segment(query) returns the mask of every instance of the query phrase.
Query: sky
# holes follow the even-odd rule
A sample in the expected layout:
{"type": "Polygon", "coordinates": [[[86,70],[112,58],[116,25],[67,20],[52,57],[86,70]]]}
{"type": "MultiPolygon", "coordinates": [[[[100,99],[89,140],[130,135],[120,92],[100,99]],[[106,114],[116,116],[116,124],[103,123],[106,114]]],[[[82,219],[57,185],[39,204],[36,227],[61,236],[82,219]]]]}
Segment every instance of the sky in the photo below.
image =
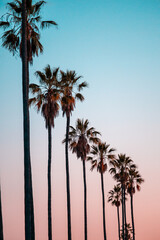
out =
{"type": "MultiPolygon", "coordinates": [[[[71,118],[71,125],[74,126],[77,118],[89,119],[90,126],[94,126],[102,135],[102,140],[108,143],[117,150],[116,154],[125,153],[133,159],[145,181],[141,187],[141,191],[134,195],[134,209],[136,236],[136,240],[160,240],[160,223],[160,190],[159,186],[160,178],[160,149],[159,145],[160,141],[160,38],[160,0],[86,0],[48,0],[42,11],[43,20],[55,20],[58,24],[58,28],[51,28],[41,32],[41,41],[44,47],[44,53],[35,59],[30,69],[30,82],[38,82],[33,73],[37,70],[43,70],[48,63],[53,67],[59,67],[63,70],[74,70],[90,85],[83,93],[86,100],[82,103],[77,103],[71,118]]],[[[21,62],[18,56],[13,57],[8,51],[0,46],[0,107],[1,111],[0,118],[0,179],[3,209],[4,235],[6,240],[24,240],[24,229],[23,154],[22,109],[22,83],[21,62]]],[[[31,155],[35,216],[36,240],[42,240],[47,239],[47,134],[43,117],[32,108],[30,112],[31,138],[31,155]]],[[[65,159],[64,146],[62,142],[65,132],[66,120],[60,111],[59,116],[55,121],[55,127],[52,133],[53,144],[52,167],[52,199],[53,233],[55,240],[67,240],[66,190],[65,175],[65,159]]],[[[102,207],[100,177],[99,173],[90,171],[90,163],[87,163],[88,225],[88,240],[103,239],[102,216],[102,207]]],[[[83,196],[82,165],[81,161],[76,159],[76,156],[70,153],[70,173],[71,195],[72,227],[72,235],[74,240],[83,239],[83,196]]],[[[107,193],[116,184],[107,171],[105,175],[106,224],[108,240],[118,240],[117,227],[116,209],[107,202],[107,193]]],[[[6,12],[6,0],[0,0],[0,17],[6,12]]],[[[127,219],[131,224],[129,198],[127,204],[127,219]]]]}

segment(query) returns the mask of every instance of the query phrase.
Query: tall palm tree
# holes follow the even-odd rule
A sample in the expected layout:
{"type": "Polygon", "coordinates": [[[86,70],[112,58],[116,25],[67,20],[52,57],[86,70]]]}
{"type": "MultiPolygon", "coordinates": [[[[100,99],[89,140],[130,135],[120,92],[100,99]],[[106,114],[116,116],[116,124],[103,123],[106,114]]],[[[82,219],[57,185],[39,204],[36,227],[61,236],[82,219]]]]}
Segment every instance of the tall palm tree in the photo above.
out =
{"type": "Polygon", "coordinates": [[[51,70],[50,65],[47,65],[44,70],[44,73],[40,71],[35,72],[36,75],[39,79],[40,85],[34,84],[30,84],[29,87],[31,91],[31,93],[36,96],[34,97],[29,99],[29,104],[34,104],[39,112],[41,109],[42,116],[44,117],[45,121],[45,125],[48,130],[48,175],[47,173],[48,179],[48,240],[52,240],[52,225],[51,204],[51,158],[52,150],[51,152],[52,144],[51,128],[54,127],[54,120],[55,118],[58,114],[59,106],[58,101],[60,97],[59,92],[59,85],[57,76],[58,74],[58,68],[51,70]]]}
{"type": "Polygon", "coordinates": [[[87,240],[87,193],[86,174],[86,166],[85,166],[87,155],[89,154],[90,150],[90,143],[98,143],[99,139],[97,137],[98,133],[99,135],[100,133],[94,130],[96,129],[92,127],[89,128],[89,121],[87,120],[84,121],[84,120],[77,119],[76,123],[76,127],[70,126],[69,137],[69,139],[70,147],[73,153],[76,153],[78,159],[79,157],[82,161],[83,167],[83,174],[84,194],[84,232],[85,240],[87,240]]]}
{"type": "Polygon", "coordinates": [[[2,213],[2,209],[1,196],[1,187],[0,189],[0,240],[1,240],[5,239],[3,237],[3,222],[2,213]]]}
{"type": "Polygon", "coordinates": [[[47,27],[50,25],[58,25],[53,21],[42,21],[40,15],[39,15],[41,8],[45,3],[45,1],[40,1],[33,4],[32,0],[15,0],[7,4],[8,8],[8,12],[1,17],[0,26],[5,30],[6,30],[2,36],[2,46],[8,49],[13,55],[18,52],[22,60],[22,75],[23,103],[23,119],[24,157],[24,186],[25,192],[24,196],[25,200],[25,236],[26,240],[35,240],[34,225],[34,215],[33,202],[32,179],[31,167],[30,152],[30,141],[29,118],[28,98],[29,78],[29,62],[32,63],[33,61],[33,56],[38,55],[38,53],[43,51],[43,47],[40,42],[40,34],[38,26],[40,25],[41,28],[47,27]]]}
{"type": "Polygon", "coordinates": [[[134,222],[133,205],[133,194],[135,193],[136,187],[139,192],[140,190],[140,183],[141,185],[144,181],[144,180],[139,173],[136,166],[134,167],[130,167],[129,170],[129,175],[127,183],[127,192],[129,193],[130,197],[131,211],[132,227],[133,236],[133,240],[135,240],[135,229],[134,222]]]}
{"type": "Polygon", "coordinates": [[[28,98],[28,83],[29,79],[28,74],[28,70],[27,49],[27,27],[26,20],[27,16],[26,11],[27,6],[26,8],[27,1],[23,0],[22,5],[22,74],[23,104],[23,138],[24,138],[23,142],[24,146],[24,192],[25,214],[25,239],[28,240],[35,240],[34,218],[33,194],[32,185],[31,160],[30,159],[30,138],[29,123],[29,119],[28,98]]]}
{"type": "Polygon", "coordinates": [[[116,206],[117,210],[118,227],[118,231],[119,239],[120,240],[120,223],[119,210],[121,199],[120,200],[121,194],[121,189],[119,184],[115,186],[114,186],[113,190],[110,190],[109,193],[108,202],[112,202],[110,203],[114,206],[116,206]]]}
{"type": "Polygon", "coordinates": [[[70,196],[70,184],[69,167],[68,148],[69,138],[69,134],[70,118],[71,114],[75,107],[76,100],[78,100],[83,101],[84,99],[83,95],[80,92],[83,88],[87,86],[87,82],[78,83],[81,76],[77,76],[76,72],[74,71],[69,71],[65,72],[61,71],[61,93],[62,91],[61,104],[63,113],[63,117],[65,114],[67,119],[66,130],[65,148],[66,164],[66,180],[67,200],[67,211],[68,231],[68,240],[71,240],[71,215],[70,196]],[[75,94],[75,88],[77,89],[75,94]]]}
{"type": "Polygon", "coordinates": [[[112,162],[115,158],[115,154],[114,156],[115,149],[112,148],[111,149],[109,144],[103,143],[100,140],[97,145],[93,145],[92,148],[91,152],[91,156],[88,157],[88,160],[91,160],[91,164],[92,164],[91,170],[94,170],[92,169],[97,168],[97,171],[100,173],[101,177],[101,183],[102,197],[103,215],[103,226],[104,240],[106,240],[107,239],[106,230],[105,210],[105,202],[104,185],[103,175],[107,170],[107,160],[112,160],[112,162]]]}
{"type": "Polygon", "coordinates": [[[126,235],[127,231],[126,227],[127,225],[126,212],[126,185],[129,175],[129,168],[134,168],[135,166],[132,159],[124,154],[120,154],[117,156],[119,157],[112,161],[111,160],[112,168],[109,170],[112,175],[113,173],[113,178],[119,183],[121,184],[122,202],[122,233],[124,240],[126,240],[126,235]]]}

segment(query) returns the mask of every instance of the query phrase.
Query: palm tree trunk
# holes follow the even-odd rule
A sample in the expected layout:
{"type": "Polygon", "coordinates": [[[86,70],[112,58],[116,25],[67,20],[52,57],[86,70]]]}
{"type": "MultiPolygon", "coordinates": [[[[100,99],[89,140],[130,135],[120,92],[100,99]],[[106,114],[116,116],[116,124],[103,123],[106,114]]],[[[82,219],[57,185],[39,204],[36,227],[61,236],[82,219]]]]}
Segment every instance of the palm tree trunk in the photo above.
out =
{"type": "Polygon", "coordinates": [[[122,193],[122,232],[123,240],[125,240],[124,229],[124,199],[123,188],[123,184],[121,185],[122,193]]]}
{"type": "Polygon", "coordinates": [[[119,207],[117,207],[117,214],[118,224],[118,228],[119,240],[120,240],[120,222],[119,211],[119,207]]]}
{"type": "Polygon", "coordinates": [[[3,237],[3,222],[2,213],[2,209],[1,196],[1,187],[0,189],[0,240],[1,240],[5,239],[3,237]]]}
{"type": "Polygon", "coordinates": [[[125,192],[125,186],[123,187],[124,201],[124,216],[125,230],[125,240],[127,240],[127,226],[126,213],[126,205],[125,192]]]}
{"type": "Polygon", "coordinates": [[[102,172],[101,174],[101,184],[102,194],[102,198],[103,212],[103,228],[104,236],[104,240],[107,240],[106,232],[106,228],[105,215],[105,204],[104,189],[103,174],[102,172]]]}
{"type": "Polygon", "coordinates": [[[133,207],[133,196],[131,192],[130,196],[131,204],[131,214],[132,222],[133,236],[133,240],[135,240],[135,231],[134,220],[133,207]]]}
{"type": "Polygon", "coordinates": [[[27,58],[27,41],[26,20],[26,0],[22,0],[22,79],[23,99],[23,128],[24,148],[24,186],[25,216],[25,240],[34,240],[34,222],[33,215],[34,217],[33,210],[33,205],[32,186],[31,170],[30,155],[30,146],[29,125],[29,116],[28,95],[28,75],[27,71],[28,67],[27,58]]]}
{"type": "Polygon", "coordinates": [[[84,226],[85,240],[87,240],[87,193],[86,178],[86,171],[85,164],[85,160],[82,160],[83,164],[83,175],[84,189],[84,226]]]}
{"type": "Polygon", "coordinates": [[[51,208],[51,148],[52,144],[51,139],[51,126],[49,122],[48,127],[48,239],[51,240],[52,240],[52,223],[51,208]]]}
{"type": "Polygon", "coordinates": [[[67,212],[68,228],[68,240],[71,240],[71,212],[70,197],[70,184],[69,169],[69,165],[68,150],[68,140],[69,132],[70,120],[70,116],[67,116],[66,134],[66,142],[65,146],[66,162],[66,181],[67,197],[67,212]]]}
{"type": "MultiPolygon", "coordinates": [[[[36,239],[35,238],[35,234],[34,221],[34,211],[33,196],[32,181],[31,165],[31,159],[29,164],[30,178],[30,187],[31,203],[31,219],[32,235],[32,240],[36,239]]],[[[27,90],[28,88],[27,93],[27,99],[29,99],[29,61],[27,61],[27,90]]],[[[28,120],[30,119],[29,116],[29,108],[28,111],[28,120]]],[[[29,123],[28,121],[29,130],[30,132],[30,128],[29,123]]]]}

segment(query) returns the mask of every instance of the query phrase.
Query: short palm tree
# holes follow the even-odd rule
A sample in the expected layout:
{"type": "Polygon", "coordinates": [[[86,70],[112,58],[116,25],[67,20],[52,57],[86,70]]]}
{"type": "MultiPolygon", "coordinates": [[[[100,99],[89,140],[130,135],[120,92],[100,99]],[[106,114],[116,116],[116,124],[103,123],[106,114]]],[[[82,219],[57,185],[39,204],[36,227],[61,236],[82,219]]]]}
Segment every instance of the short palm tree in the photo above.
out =
{"type": "Polygon", "coordinates": [[[29,87],[31,91],[31,93],[36,96],[34,97],[29,99],[29,104],[34,104],[39,112],[40,110],[45,120],[45,125],[48,130],[48,183],[48,240],[52,240],[52,225],[51,204],[51,157],[52,151],[51,153],[52,143],[51,128],[54,127],[54,120],[55,118],[58,114],[59,106],[58,101],[60,97],[58,87],[59,89],[59,85],[57,77],[58,73],[58,68],[51,70],[50,65],[49,65],[44,69],[44,73],[40,71],[35,72],[36,75],[39,79],[40,85],[34,84],[30,84],[29,87]]]}
{"type": "Polygon", "coordinates": [[[135,193],[136,187],[139,192],[140,190],[140,186],[144,181],[144,180],[139,173],[136,166],[132,167],[130,167],[129,170],[129,176],[127,182],[127,190],[130,196],[131,211],[132,227],[133,236],[133,240],[135,240],[135,229],[134,222],[133,205],[133,194],[135,193]]]}
{"type": "Polygon", "coordinates": [[[68,148],[69,138],[69,134],[70,118],[71,114],[75,107],[76,100],[78,100],[83,101],[84,99],[83,95],[80,92],[83,88],[87,86],[86,82],[79,83],[79,79],[82,77],[77,75],[75,71],[69,71],[65,72],[61,71],[61,91],[62,95],[61,100],[61,104],[62,108],[63,116],[66,115],[67,120],[66,129],[65,147],[66,163],[66,180],[67,200],[67,211],[68,231],[68,240],[71,240],[71,215],[70,196],[70,184],[69,167],[68,148]]]}
{"type": "Polygon", "coordinates": [[[89,155],[90,149],[90,143],[98,143],[99,139],[97,137],[98,134],[101,134],[94,129],[96,128],[90,127],[89,129],[89,121],[87,120],[84,121],[84,120],[77,119],[76,123],[76,127],[70,126],[69,137],[69,139],[70,147],[73,153],[76,153],[78,159],[79,157],[82,161],[83,167],[83,173],[84,193],[84,232],[85,240],[87,240],[87,193],[86,174],[86,168],[85,164],[88,153],[89,155]]]}
{"type": "Polygon", "coordinates": [[[118,158],[114,159],[116,160],[111,161],[112,166],[113,167],[109,170],[112,175],[113,173],[113,178],[119,183],[121,184],[122,202],[122,233],[124,240],[126,239],[125,235],[127,231],[126,226],[127,226],[126,213],[126,185],[129,175],[129,169],[130,167],[133,168],[135,167],[135,164],[134,164],[132,159],[124,154],[120,154],[119,153],[118,158]]]}
{"type": "Polygon", "coordinates": [[[97,145],[93,145],[92,148],[91,152],[91,156],[88,157],[88,160],[90,160],[92,165],[91,169],[92,171],[95,167],[100,174],[101,176],[101,183],[102,197],[103,215],[103,226],[104,240],[108,239],[107,238],[106,233],[106,228],[105,211],[105,202],[104,185],[103,175],[107,170],[107,160],[112,160],[112,162],[115,158],[115,154],[114,156],[115,149],[112,148],[111,149],[109,144],[103,143],[100,140],[97,145]]]}
{"type": "Polygon", "coordinates": [[[2,208],[1,195],[1,187],[0,189],[0,240],[1,240],[5,239],[3,237],[3,223],[2,212],[2,208]]]}
{"type": "Polygon", "coordinates": [[[121,188],[119,184],[115,186],[114,186],[113,190],[110,190],[109,193],[108,202],[112,202],[110,203],[114,206],[116,206],[117,210],[118,227],[118,231],[119,239],[120,240],[120,224],[119,209],[121,201],[121,188]]]}

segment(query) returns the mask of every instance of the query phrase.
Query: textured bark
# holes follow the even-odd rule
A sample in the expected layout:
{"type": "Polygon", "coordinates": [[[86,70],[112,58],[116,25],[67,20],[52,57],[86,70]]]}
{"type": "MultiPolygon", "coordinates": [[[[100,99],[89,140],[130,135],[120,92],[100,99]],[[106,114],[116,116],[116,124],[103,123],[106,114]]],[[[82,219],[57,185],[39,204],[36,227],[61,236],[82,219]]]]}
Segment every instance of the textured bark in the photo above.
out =
{"type": "Polygon", "coordinates": [[[70,120],[70,116],[67,116],[66,134],[66,136],[65,150],[66,160],[66,182],[67,198],[67,214],[68,230],[68,240],[71,240],[72,239],[71,234],[71,213],[70,196],[70,181],[69,170],[69,166],[68,149],[68,140],[69,132],[70,120]]]}
{"type": "Polygon", "coordinates": [[[51,139],[51,127],[49,122],[48,127],[48,239],[51,240],[52,240],[52,223],[51,208],[51,148],[52,144],[51,139]]]}
{"type": "Polygon", "coordinates": [[[118,226],[118,232],[119,240],[120,240],[120,222],[119,211],[119,207],[117,207],[117,212],[118,226]]]}
{"type": "Polygon", "coordinates": [[[133,196],[131,192],[130,196],[131,204],[131,214],[132,222],[133,236],[133,240],[135,240],[135,231],[134,220],[133,207],[133,196]]]}
{"type": "Polygon", "coordinates": [[[103,174],[102,172],[101,175],[101,183],[102,195],[102,199],[103,213],[103,226],[104,240],[107,240],[106,232],[106,228],[105,213],[105,202],[104,189],[103,174]]]}
{"type": "Polygon", "coordinates": [[[30,152],[30,145],[29,124],[29,116],[28,95],[28,78],[29,80],[28,71],[27,50],[27,42],[26,21],[26,0],[23,0],[22,3],[22,79],[23,99],[23,128],[24,148],[24,191],[25,211],[25,240],[33,240],[35,239],[34,234],[34,221],[33,204],[32,185],[31,171],[30,152]]]}
{"type": "Polygon", "coordinates": [[[0,240],[1,240],[5,239],[3,237],[3,223],[2,212],[2,208],[1,195],[1,188],[0,190],[0,240]]]}
{"type": "Polygon", "coordinates": [[[87,192],[86,177],[86,171],[85,164],[85,160],[82,160],[83,164],[83,175],[84,189],[84,232],[85,240],[87,240],[87,192]]]}

